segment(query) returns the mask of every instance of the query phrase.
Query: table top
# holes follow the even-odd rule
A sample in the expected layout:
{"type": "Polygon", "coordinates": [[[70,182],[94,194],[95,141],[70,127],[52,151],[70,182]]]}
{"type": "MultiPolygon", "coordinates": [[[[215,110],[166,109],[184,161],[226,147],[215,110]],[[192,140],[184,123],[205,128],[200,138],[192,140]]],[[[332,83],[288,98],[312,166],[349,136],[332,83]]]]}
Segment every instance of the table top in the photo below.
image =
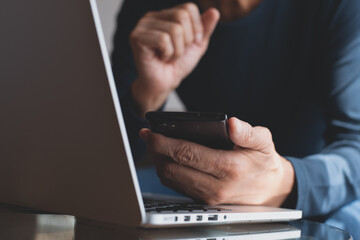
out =
{"type": "Polygon", "coordinates": [[[164,239],[217,239],[221,240],[236,239],[308,239],[347,240],[352,239],[351,235],[339,229],[321,223],[317,223],[305,220],[301,220],[288,223],[245,224],[218,225],[197,227],[154,229],[130,228],[116,226],[109,226],[75,218],[74,216],[34,213],[6,207],[0,207],[0,239],[45,240],[94,240],[102,239],[107,240],[136,239],[155,239],[159,240],[164,239]]]}

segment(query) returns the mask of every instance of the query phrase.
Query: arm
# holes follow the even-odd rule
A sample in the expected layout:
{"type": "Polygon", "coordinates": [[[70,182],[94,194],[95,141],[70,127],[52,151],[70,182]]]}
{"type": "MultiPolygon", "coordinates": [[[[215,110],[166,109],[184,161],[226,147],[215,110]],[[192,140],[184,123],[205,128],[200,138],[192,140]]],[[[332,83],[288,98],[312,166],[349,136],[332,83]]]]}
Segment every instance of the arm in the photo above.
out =
{"type": "Polygon", "coordinates": [[[320,153],[306,157],[302,159],[291,157],[282,158],[277,154],[268,130],[260,127],[252,127],[245,123],[234,119],[230,121],[229,133],[232,140],[238,147],[230,151],[215,150],[185,141],[167,138],[147,130],[142,130],[141,135],[148,145],[149,151],[156,155],[157,160],[156,164],[158,173],[164,184],[200,200],[210,203],[224,203],[281,206],[289,195],[292,189],[297,191],[296,208],[304,210],[304,217],[325,215],[354,200],[360,196],[360,66],[359,18],[357,12],[360,2],[342,0],[331,9],[327,9],[330,13],[329,26],[325,28],[328,33],[320,35],[324,37],[321,60],[323,64],[321,68],[324,91],[328,93],[327,110],[328,127],[327,132],[327,145],[320,153]],[[294,169],[297,182],[294,189],[294,169]]]}
{"type": "Polygon", "coordinates": [[[287,157],[292,163],[295,169],[298,189],[298,198],[296,208],[303,210],[305,216],[314,216],[325,215],[360,197],[360,70],[360,18],[358,12],[360,1],[347,0],[343,1],[334,1],[328,6],[334,6],[325,10],[324,24],[320,52],[320,60],[322,64],[319,75],[323,81],[324,91],[328,93],[325,100],[327,107],[326,111],[327,129],[325,137],[328,145],[320,153],[300,159],[291,157],[287,157]]]}
{"type": "Polygon", "coordinates": [[[116,46],[113,56],[114,73],[130,142],[135,159],[139,160],[145,148],[138,138],[138,131],[147,124],[143,118],[147,111],[154,111],[160,109],[168,96],[195,67],[207,48],[209,40],[219,18],[218,10],[210,9],[201,15],[197,6],[192,3],[186,3],[167,9],[157,10],[166,6],[157,6],[157,4],[164,5],[157,2],[152,6],[153,2],[141,2],[126,1],[118,19],[118,31],[115,38],[116,46]]]}

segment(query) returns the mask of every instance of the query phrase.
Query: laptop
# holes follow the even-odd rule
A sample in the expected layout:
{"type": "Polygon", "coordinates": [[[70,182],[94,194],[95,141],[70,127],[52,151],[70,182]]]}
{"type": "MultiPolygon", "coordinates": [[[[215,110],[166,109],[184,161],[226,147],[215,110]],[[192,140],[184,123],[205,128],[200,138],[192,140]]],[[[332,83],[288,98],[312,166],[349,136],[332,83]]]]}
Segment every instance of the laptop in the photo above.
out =
{"type": "Polygon", "coordinates": [[[197,203],[174,203],[164,200],[158,202],[153,199],[145,205],[138,181],[109,59],[106,48],[95,0],[65,0],[61,1],[49,0],[14,0],[0,2],[0,27],[2,34],[0,41],[0,109],[1,113],[0,128],[0,202],[51,212],[73,215],[78,217],[117,225],[151,227],[160,227],[236,223],[287,221],[301,219],[302,211],[267,207],[245,206],[202,206],[197,203]],[[163,204],[171,204],[174,208],[173,212],[170,207],[163,204]]]}

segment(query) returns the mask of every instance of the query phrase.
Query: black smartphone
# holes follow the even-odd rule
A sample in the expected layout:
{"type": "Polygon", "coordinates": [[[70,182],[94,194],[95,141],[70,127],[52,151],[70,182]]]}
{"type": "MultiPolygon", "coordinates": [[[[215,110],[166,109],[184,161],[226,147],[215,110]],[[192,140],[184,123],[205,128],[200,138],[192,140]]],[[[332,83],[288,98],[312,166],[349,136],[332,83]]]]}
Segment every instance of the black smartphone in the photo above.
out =
{"type": "Polygon", "coordinates": [[[145,116],[148,121],[150,129],[154,132],[162,134],[169,137],[191,141],[209,147],[219,149],[232,149],[234,144],[232,143],[228,134],[228,119],[226,114],[222,113],[191,112],[160,112],[148,112],[145,116]]]}

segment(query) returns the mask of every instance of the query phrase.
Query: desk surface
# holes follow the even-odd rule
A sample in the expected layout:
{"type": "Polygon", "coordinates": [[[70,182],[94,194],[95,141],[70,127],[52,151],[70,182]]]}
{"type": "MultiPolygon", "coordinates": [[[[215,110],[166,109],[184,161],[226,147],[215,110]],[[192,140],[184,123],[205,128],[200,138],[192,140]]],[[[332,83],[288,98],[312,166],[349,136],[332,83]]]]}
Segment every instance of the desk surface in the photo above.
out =
{"type": "Polygon", "coordinates": [[[74,216],[27,213],[22,211],[4,207],[0,207],[0,239],[5,239],[10,240],[14,239],[29,240],[80,240],[84,239],[89,240],[101,239],[106,240],[139,239],[197,239],[195,240],[204,239],[224,240],[233,239],[288,239],[291,235],[301,235],[301,238],[290,238],[293,239],[308,239],[347,240],[352,239],[349,234],[339,229],[323,224],[302,220],[289,223],[275,224],[234,225],[167,229],[145,229],[114,227],[97,225],[81,220],[76,220],[74,216]]]}

